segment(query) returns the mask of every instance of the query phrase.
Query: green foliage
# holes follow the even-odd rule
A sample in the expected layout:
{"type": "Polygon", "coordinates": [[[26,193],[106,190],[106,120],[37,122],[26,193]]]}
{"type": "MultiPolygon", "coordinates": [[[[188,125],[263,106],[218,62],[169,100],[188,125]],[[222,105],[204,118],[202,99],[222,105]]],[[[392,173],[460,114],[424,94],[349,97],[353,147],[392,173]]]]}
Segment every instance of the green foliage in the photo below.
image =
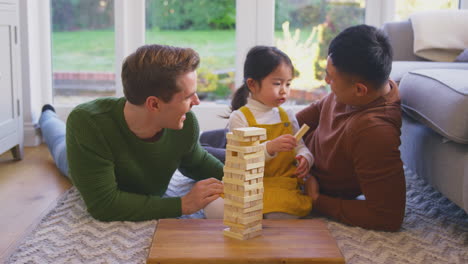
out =
{"type": "MultiPolygon", "coordinates": [[[[325,75],[326,60],[329,44],[334,37],[341,31],[350,26],[364,23],[364,16],[365,10],[363,6],[364,0],[343,0],[339,1],[317,0],[299,0],[295,1],[283,0],[278,0],[275,2],[276,10],[275,29],[281,28],[282,23],[289,21],[291,28],[297,28],[303,31],[315,30],[314,28],[319,27],[318,47],[313,46],[314,52],[318,50],[318,56],[314,61],[313,72],[308,73],[315,75],[312,79],[323,80],[325,75]]],[[[299,40],[303,37],[299,37],[299,40]]]]}
{"type": "Polygon", "coordinates": [[[319,56],[320,52],[319,44],[320,42],[324,26],[322,24],[313,28],[308,38],[304,41],[300,40],[301,30],[297,28],[293,36],[289,30],[289,22],[283,22],[283,39],[277,39],[277,47],[286,53],[291,59],[294,65],[295,69],[299,74],[292,83],[292,87],[293,89],[310,91],[316,88],[325,85],[323,81],[316,78],[314,74],[316,65],[316,62],[320,60],[319,56]]]}
{"type": "Polygon", "coordinates": [[[51,0],[52,24],[53,31],[65,31],[88,30],[108,30],[113,29],[114,21],[114,0],[104,0],[100,1],[92,0],[51,0]]]}
{"type": "Polygon", "coordinates": [[[235,72],[231,71],[224,74],[220,74],[219,77],[218,86],[214,93],[216,97],[216,99],[225,99],[229,97],[231,93],[234,89],[234,84],[235,72]]]}
{"type": "MultiPolygon", "coordinates": [[[[179,30],[184,29],[197,30],[220,29],[234,29],[236,9],[235,0],[158,0],[146,0],[146,24],[148,29],[179,30]]],[[[97,30],[112,30],[114,26],[114,0],[51,0],[52,24],[54,31],[97,30]]]]}
{"type": "Polygon", "coordinates": [[[198,89],[198,93],[201,99],[205,100],[209,100],[226,99],[231,94],[232,88],[234,84],[234,72],[232,71],[222,73],[214,72],[202,67],[197,70],[198,78],[198,84],[197,82],[198,89]]]}
{"type": "Polygon", "coordinates": [[[156,28],[164,30],[186,30],[229,29],[235,28],[235,0],[186,0],[182,1],[178,0],[146,0],[147,9],[146,7],[147,28],[156,28]]]}
{"type": "Polygon", "coordinates": [[[209,70],[210,69],[200,67],[197,71],[198,79],[198,91],[202,93],[205,92],[212,92],[216,90],[217,88],[218,79],[218,75],[209,70]]]}
{"type": "MultiPolygon", "coordinates": [[[[328,47],[333,38],[347,27],[364,23],[365,9],[360,7],[358,3],[338,3],[327,6],[327,15],[324,22],[324,28],[321,42],[320,43],[320,53],[319,58],[326,59],[328,52],[328,47]]],[[[321,62],[317,60],[316,65],[316,77],[322,80],[325,76],[325,70],[326,64],[321,64],[321,62]]]]}

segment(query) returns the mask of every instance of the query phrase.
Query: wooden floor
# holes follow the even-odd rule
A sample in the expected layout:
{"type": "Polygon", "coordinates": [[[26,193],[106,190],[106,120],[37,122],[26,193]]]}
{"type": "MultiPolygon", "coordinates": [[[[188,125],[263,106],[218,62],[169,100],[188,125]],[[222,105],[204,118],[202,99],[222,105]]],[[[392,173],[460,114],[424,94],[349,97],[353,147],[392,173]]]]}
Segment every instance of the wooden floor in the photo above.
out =
{"type": "Polygon", "coordinates": [[[49,152],[45,145],[41,145],[37,147],[29,147],[25,148],[24,159],[20,161],[14,161],[10,151],[0,155],[0,255],[0,263],[3,263],[6,259],[18,245],[21,240],[25,236],[38,224],[40,219],[51,209],[55,206],[57,200],[63,192],[71,187],[70,181],[64,176],[57,169],[49,152]]]}

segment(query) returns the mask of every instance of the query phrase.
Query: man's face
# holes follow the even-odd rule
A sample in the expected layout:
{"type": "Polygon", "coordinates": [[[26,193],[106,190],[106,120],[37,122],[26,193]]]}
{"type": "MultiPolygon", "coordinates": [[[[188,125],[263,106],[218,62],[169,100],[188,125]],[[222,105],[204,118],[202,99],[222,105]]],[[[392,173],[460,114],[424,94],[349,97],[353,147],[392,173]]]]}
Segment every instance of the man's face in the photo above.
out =
{"type": "Polygon", "coordinates": [[[189,112],[192,106],[200,104],[200,101],[196,93],[197,87],[197,76],[196,71],[192,71],[178,77],[177,82],[177,86],[181,88],[181,91],[173,95],[172,99],[166,103],[161,101],[161,110],[162,114],[161,116],[164,128],[177,129],[183,129],[183,123],[186,118],[186,113],[189,112]]]}
{"type": "Polygon", "coordinates": [[[351,77],[345,73],[339,72],[333,64],[331,57],[328,57],[327,62],[326,70],[326,74],[325,81],[329,84],[332,91],[335,95],[336,101],[340,103],[352,105],[355,103],[354,87],[354,83],[351,77]]]}

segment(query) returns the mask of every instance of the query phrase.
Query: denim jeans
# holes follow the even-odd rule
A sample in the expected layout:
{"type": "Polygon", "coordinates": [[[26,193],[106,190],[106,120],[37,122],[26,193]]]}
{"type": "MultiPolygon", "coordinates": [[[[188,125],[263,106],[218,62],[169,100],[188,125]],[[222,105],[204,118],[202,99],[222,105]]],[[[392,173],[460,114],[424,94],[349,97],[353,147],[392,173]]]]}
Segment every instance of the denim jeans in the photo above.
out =
{"type": "Polygon", "coordinates": [[[69,177],[68,170],[68,163],[66,151],[66,140],[65,136],[66,132],[66,127],[64,122],[58,118],[56,113],[50,110],[45,110],[47,111],[42,112],[39,123],[43,137],[48,148],[58,168],[63,175],[69,177]]]}

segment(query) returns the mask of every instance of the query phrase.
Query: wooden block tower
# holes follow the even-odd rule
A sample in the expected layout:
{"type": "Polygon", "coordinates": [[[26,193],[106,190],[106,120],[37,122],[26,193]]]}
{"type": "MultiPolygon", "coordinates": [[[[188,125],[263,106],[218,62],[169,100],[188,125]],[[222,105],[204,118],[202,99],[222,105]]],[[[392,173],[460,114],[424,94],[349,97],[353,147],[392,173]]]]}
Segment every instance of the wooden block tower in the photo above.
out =
{"type": "Polygon", "coordinates": [[[224,183],[224,224],[229,227],[223,231],[224,235],[230,237],[241,240],[248,239],[260,235],[262,230],[263,188],[264,158],[264,153],[263,148],[260,144],[260,140],[266,140],[266,130],[262,128],[250,127],[238,128],[227,134],[226,158],[223,181],[224,183]]]}

